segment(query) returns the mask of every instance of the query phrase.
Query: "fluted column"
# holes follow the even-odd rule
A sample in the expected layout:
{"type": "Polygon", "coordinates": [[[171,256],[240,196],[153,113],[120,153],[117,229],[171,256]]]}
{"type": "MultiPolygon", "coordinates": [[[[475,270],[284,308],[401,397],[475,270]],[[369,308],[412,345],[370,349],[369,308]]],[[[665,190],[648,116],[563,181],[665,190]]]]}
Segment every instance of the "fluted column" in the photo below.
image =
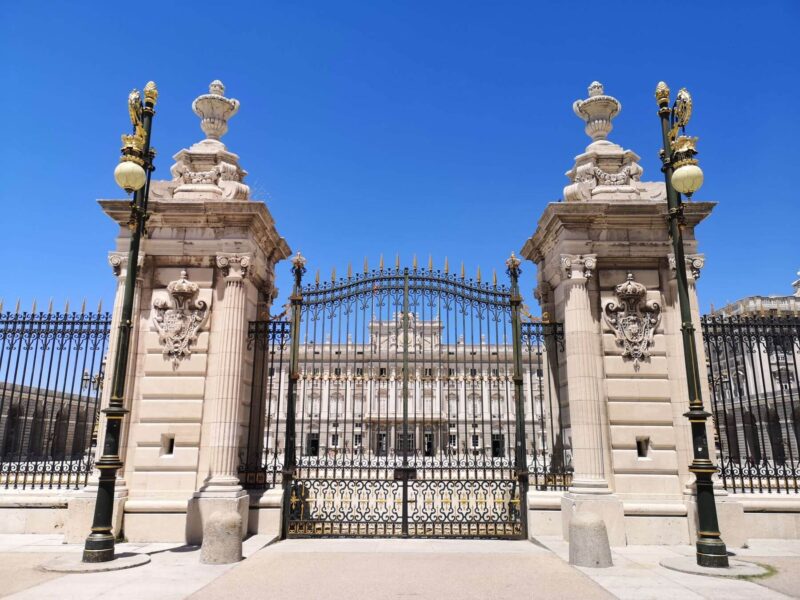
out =
{"type": "Polygon", "coordinates": [[[221,269],[225,281],[222,320],[217,390],[211,423],[212,445],[210,472],[205,489],[227,489],[234,491],[241,489],[237,474],[239,414],[241,400],[243,356],[247,337],[245,312],[246,298],[245,282],[251,262],[250,255],[220,254],[216,258],[217,267],[221,269]]]}
{"type": "Polygon", "coordinates": [[[587,284],[596,267],[596,255],[561,255],[565,304],[564,319],[564,328],[569,397],[574,473],[571,491],[577,493],[610,493],[604,467],[603,428],[602,412],[604,408],[599,389],[598,354],[601,348],[599,328],[593,317],[587,284]]]}

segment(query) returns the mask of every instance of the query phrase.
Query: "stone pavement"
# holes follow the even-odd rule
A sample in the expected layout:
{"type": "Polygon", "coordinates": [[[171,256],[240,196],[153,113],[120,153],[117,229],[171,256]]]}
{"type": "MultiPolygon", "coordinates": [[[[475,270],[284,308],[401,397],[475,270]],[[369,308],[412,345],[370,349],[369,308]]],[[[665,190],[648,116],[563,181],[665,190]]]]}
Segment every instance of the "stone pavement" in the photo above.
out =
{"type": "Polygon", "coordinates": [[[244,542],[245,561],[232,565],[200,565],[198,547],[169,544],[118,544],[119,552],[149,553],[153,562],[142,567],[108,573],[64,575],[39,571],[37,566],[55,556],[81,552],[81,545],[63,545],[61,535],[0,535],[0,596],[18,599],[78,598],[153,599],[258,597],[324,600],[373,598],[406,600],[416,598],[472,600],[547,598],[620,598],[684,600],[697,598],[754,599],[800,597],[800,540],[752,540],[748,549],[735,551],[738,558],[771,566],[775,575],[750,581],[683,574],[658,566],[662,557],[693,553],[690,546],[630,546],[613,550],[614,566],[608,569],[573,568],[566,563],[568,545],[559,538],[539,538],[537,543],[505,541],[346,539],[295,540],[271,544],[266,536],[253,536],[244,542]]]}

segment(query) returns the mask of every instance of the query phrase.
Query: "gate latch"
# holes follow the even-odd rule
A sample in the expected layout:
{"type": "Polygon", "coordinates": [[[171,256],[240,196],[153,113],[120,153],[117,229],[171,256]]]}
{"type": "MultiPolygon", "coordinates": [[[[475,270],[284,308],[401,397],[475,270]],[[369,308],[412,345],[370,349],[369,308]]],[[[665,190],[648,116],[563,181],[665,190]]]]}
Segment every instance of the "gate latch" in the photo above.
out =
{"type": "Polygon", "coordinates": [[[403,481],[416,480],[417,478],[416,468],[412,467],[396,467],[394,470],[394,481],[403,481]]]}

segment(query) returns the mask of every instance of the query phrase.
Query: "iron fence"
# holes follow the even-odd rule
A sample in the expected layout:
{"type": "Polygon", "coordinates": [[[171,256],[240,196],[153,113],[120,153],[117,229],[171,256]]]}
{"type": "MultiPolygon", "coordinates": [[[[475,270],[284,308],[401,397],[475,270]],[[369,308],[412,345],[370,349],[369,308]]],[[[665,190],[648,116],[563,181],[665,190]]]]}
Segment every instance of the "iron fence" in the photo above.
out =
{"type": "Polygon", "coordinates": [[[800,388],[798,384],[800,356],[800,317],[786,317],[737,316],[727,317],[711,315],[702,318],[702,329],[708,362],[708,374],[714,420],[720,477],[725,488],[735,492],[800,492],[800,388]]]}
{"type": "Polygon", "coordinates": [[[104,375],[105,357],[109,337],[110,314],[106,312],[70,312],[67,307],[64,312],[36,312],[35,305],[31,312],[0,312],[0,486],[7,488],[79,488],[85,485],[92,468],[99,400],[104,375]]]}

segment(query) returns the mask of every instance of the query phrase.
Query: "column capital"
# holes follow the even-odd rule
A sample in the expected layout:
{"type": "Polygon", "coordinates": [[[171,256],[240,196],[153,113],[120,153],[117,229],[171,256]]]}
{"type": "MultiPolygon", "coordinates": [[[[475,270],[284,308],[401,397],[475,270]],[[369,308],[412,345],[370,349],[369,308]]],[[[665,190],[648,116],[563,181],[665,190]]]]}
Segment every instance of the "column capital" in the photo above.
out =
{"type": "MultiPolygon", "coordinates": [[[[121,252],[113,251],[108,253],[108,262],[112,269],[114,275],[119,278],[125,278],[128,264],[129,254],[128,252],[121,252]]],[[[144,263],[145,256],[145,252],[139,252],[137,263],[138,268],[141,269],[144,263]]]]}
{"type": "MultiPolygon", "coordinates": [[[[696,281],[700,278],[702,268],[704,268],[705,262],[705,258],[704,254],[687,254],[685,256],[686,266],[688,270],[688,274],[696,281]]],[[[676,269],[676,259],[674,254],[670,253],[667,257],[670,270],[674,278],[676,269]]]]}
{"type": "Polygon", "coordinates": [[[596,254],[575,255],[569,254],[561,254],[560,259],[560,264],[562,272],[562,281],[572,279],[588,280],[592,277],[597,265],[596,254]]]}
{"type": "Polygon", "coordinates": [[[226,281],[242,281],[248,277],[252,264],[252,254],[223,253],[216,254],[216,265],[221,270],[226,281]]]}

